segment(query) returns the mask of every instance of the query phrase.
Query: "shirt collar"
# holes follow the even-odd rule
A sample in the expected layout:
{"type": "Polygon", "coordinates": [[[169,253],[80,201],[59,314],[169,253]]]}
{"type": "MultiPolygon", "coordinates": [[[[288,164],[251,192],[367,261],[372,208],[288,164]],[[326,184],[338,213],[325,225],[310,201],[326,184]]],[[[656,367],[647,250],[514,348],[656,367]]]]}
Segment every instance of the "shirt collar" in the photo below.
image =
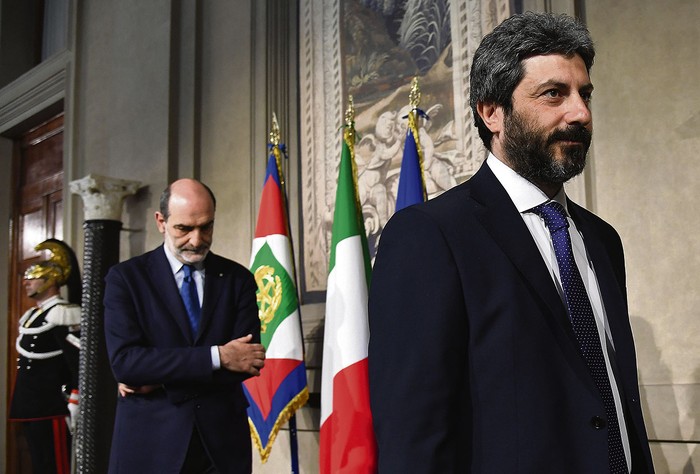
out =
{"type": "MultiPolygon", "coordinates": [[[[490,152],[486,163],[504,188],[519,212],[523,213],[528,211],[536,206],[550,201],[549,197],[540,189],[535,185],[520,175],[496,157],[490,152]]],[[[563,185],[561,189],[551,201],[559,202],[566,210],[566,196],[563,185]]]]}

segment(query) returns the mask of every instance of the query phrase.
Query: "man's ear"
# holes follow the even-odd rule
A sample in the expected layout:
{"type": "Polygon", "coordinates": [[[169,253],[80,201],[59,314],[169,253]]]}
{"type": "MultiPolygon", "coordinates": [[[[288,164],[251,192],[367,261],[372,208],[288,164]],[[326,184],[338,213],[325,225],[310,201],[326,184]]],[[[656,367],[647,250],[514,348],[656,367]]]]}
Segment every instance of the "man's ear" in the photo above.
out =
{"type": "Polygon", "coordinates": [[[493,103],[485,103],[479,102],[477,105],[477,112],[487,127],[493,134],[497,134],[503,130],[503,108],[501,105],[497,105],[493,103]]]}
{"type": "Polygon", "coordinates": [[[166,220],[163,215],[158,211],[156,211],[154,215],[157,226],[158,229],[160,233],[164,233],[165,231],[166,220]]]}

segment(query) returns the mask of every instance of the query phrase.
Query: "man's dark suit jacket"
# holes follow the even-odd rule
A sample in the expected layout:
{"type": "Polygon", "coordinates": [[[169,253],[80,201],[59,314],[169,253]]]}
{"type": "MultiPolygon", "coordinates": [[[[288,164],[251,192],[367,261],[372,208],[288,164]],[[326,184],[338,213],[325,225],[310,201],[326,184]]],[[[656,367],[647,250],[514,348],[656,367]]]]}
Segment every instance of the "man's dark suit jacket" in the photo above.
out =
{"type": "Polygon", "coordinates": [[[180,471],[195,424],[219,473],[251,473],[251,443],[246,411],[247,403],[240,383],[248,376],[223,370],[213,371],[210,347],[253,333],[255,343],[260,341],[260,326],[255,294],[257,288],[252,275],[244,266],[211,253],[205,259],[205,284],[199,334],[193,338],[185,309],[162,245],[155,250],[112,267],[106,276],[105,305],[105,331],[109,357],[116,380],[134,386],[156,384],[164,386],[149,395],[132,395],[118,399],[110,462],[110,473],[176,473],[180,471]]]}
{"type": "MultiPolygon", "coordinates": [[[[370,399],[378,445],[379,473],[577,473],[596,474],[608,472],[607,429],[599,422],[606,417],[602,399],[579,351],[566,310],[541,255],[519,212],[486,164],[470,180],[431,201],[408,208],[394,215],[383,231],[373,273],[369,302],[370,335],[369,352],[370,399]]],[[[639,397],[635,351],[627,311],[625,273],[621,240],[612,227],[581,207],[569,202],[568,209],[584,239],[597,276],[615,347],[616,369],[629,432],[635,473],[653,472],[639,397]]]]}

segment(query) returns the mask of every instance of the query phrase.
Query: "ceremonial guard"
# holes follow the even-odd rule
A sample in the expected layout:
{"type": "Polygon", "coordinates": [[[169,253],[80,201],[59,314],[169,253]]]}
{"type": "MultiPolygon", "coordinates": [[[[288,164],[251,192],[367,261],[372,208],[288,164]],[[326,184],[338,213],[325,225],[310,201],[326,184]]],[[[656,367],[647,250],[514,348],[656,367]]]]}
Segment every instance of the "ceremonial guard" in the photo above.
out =
{"type": "Polygon", "coordinates": [[[34,473],[70,473],[70,439],[77,423],[78,405],[78,377],[81,283],[78,264],[73,250],[60,240],[49,239],[34,247],[38,251],[49,251],[49,259],[33,265],[25,271],[23,285],[27,296],[36,302],[36,306],[28,310],[19,320],[19,334],[16,341],[17,359],[17,376],[9,413],[9,421],[20,422],[29,448],[34,473]],[[60,288],[67,285],[67,300],[61,297],[60,288]]]}

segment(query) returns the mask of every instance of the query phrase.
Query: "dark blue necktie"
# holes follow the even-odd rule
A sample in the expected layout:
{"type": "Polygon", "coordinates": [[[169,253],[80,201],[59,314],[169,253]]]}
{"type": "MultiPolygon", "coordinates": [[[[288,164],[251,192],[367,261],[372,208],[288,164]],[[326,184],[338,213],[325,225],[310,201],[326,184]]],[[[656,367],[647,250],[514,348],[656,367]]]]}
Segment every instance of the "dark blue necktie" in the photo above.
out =
{"type": "Polygon", "coordinates": [[[598,332],[593,312],[582,278],[574,259],[568,229],[569,225],[563,205],[553,201],[531,209],[542,218],[550,232],[569,313],[576,338],[588,368],[602,397],[606,414],[608,430],[609,464],[611,473],[628,473],[620,432],[618,419],[598,332]]]}
{"type": "Polygon", "coordinates": [[[201,312],[196,284],[192,275],[193,270],[191,265],[183,265],[182,269],[184,276],[183,282],[180,288],[180,293],[187,312],[193,336],[197,335],[201,312]]]}

